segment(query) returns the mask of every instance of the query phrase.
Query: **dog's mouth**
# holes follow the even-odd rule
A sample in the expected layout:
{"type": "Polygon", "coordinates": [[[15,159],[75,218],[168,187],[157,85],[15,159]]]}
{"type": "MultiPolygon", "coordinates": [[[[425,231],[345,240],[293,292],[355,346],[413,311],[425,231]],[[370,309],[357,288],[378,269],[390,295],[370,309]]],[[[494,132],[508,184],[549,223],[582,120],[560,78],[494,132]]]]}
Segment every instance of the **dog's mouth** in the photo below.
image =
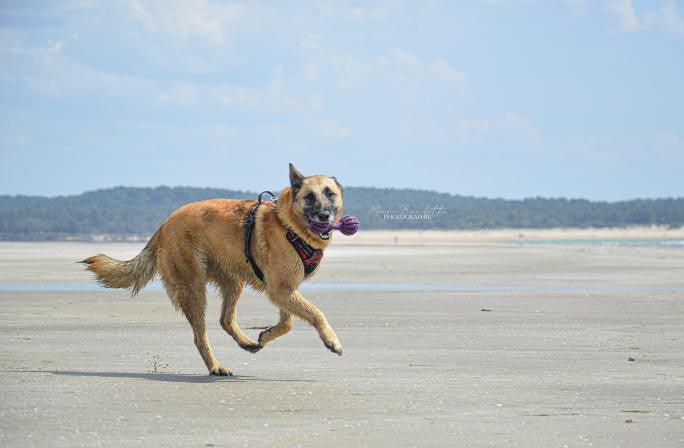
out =
{"type": "Polygon", "coordinates": [[[312,232],[318,235],[321,240],[327,240],[331,238],[332,234],[332,226],[330,222],[322,222],[315,219],[309,219],[308,227],[312,232]]]}

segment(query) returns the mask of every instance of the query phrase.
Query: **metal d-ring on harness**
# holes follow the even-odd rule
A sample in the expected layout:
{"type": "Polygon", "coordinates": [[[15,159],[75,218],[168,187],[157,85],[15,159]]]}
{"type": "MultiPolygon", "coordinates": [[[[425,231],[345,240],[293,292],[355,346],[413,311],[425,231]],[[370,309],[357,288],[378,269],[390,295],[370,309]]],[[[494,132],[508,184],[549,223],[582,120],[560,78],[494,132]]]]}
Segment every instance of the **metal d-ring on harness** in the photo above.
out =
{"type": "Polygon", "coordinates": [[[250,264],[255,274],[261,282],[265,283],[265,279],[263,271],[258,266],[252,256],[251,243],[257,209],[262,204],[262,196],[266,194],[270,195],[274,203],[277,202],[277,197],[271,191],[263,191],[258,196],[257,201],[249,210],[245,223],[244,253],[247,260],[250,264]]]}

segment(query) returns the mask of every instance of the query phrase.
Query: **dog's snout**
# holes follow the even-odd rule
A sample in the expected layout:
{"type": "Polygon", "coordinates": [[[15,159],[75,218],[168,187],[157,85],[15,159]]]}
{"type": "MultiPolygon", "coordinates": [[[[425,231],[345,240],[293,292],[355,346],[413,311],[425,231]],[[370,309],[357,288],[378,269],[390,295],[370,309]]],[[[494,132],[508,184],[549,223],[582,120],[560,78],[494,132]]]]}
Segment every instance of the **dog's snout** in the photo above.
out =
{"type": "Polygon", "coordinates": [[[321,221],[325,221],[329,220],[331,214],[329,210],[322,210],[318,212],[318,216],[321,221]]]}

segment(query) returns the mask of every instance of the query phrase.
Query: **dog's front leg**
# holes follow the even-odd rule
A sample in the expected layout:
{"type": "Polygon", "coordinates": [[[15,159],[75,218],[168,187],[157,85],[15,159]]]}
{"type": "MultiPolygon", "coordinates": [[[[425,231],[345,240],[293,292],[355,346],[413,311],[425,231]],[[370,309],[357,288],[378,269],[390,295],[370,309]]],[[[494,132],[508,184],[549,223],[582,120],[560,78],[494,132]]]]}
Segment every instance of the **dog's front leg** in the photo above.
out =
{"type": "Polygon", "coordinates": [[[288,333],[292,327],[292,314],[280,308],[280,319],[278,323],[268,328],[260,333],[258,339],[258,343],[261,348],[275,339],[288,333]]]}
{"type": "Polygon", "coordinates": [[[305,299],[299,291],[279,288],[268,288],[267,293],[272,302],[277,305],[280,309],[299,317],[306,321],[315,327],[326,347],[333,352],[339,355],[342,355],[342,347],[337,338],[336,334],[330,326],[324,314],[314,305],[305,299]]]}

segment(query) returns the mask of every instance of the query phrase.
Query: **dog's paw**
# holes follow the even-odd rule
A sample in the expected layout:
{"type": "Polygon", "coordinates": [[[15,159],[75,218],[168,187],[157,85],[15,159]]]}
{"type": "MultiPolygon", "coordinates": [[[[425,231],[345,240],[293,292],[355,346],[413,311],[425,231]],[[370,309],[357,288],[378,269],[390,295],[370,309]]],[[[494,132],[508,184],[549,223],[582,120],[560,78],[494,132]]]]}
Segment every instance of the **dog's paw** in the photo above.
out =
{"type": "Polygon", "coordinates": [[[233,376],[233,372],[228,369],[222,366],[219,366],[212,368],[209,372],[211,376],[233,376]]]}
{"type": "Polygon", "coordinates": [[[342,347],[339,342],[335,340],[336,341],[324,341],[324,345],[332,352],[337,354],[342,357],[342,347]]]}
{"type": "Polygon", "coordinates": [[[266,332],[267,334],[268,330],[268,329],[261,332],[258,337],[258,345],[262,347],[263,347],[263,338],[266,332]]]}
{"type": "Polygon", "coordinates": [[[256,353],[262,349],[264,347],[259,343],[253,343],[251,344],[239,344],[240,347],[245,350],[251,353],[256,353]]]}
{"type": "Polygon", "coordinates": [[[266,343],[270,342],[273,338],[269,336],[273,327],[269,327],[264,330],[259,334],[258,339],[258,345],[262,348],[264,347],[266,343]]]}

